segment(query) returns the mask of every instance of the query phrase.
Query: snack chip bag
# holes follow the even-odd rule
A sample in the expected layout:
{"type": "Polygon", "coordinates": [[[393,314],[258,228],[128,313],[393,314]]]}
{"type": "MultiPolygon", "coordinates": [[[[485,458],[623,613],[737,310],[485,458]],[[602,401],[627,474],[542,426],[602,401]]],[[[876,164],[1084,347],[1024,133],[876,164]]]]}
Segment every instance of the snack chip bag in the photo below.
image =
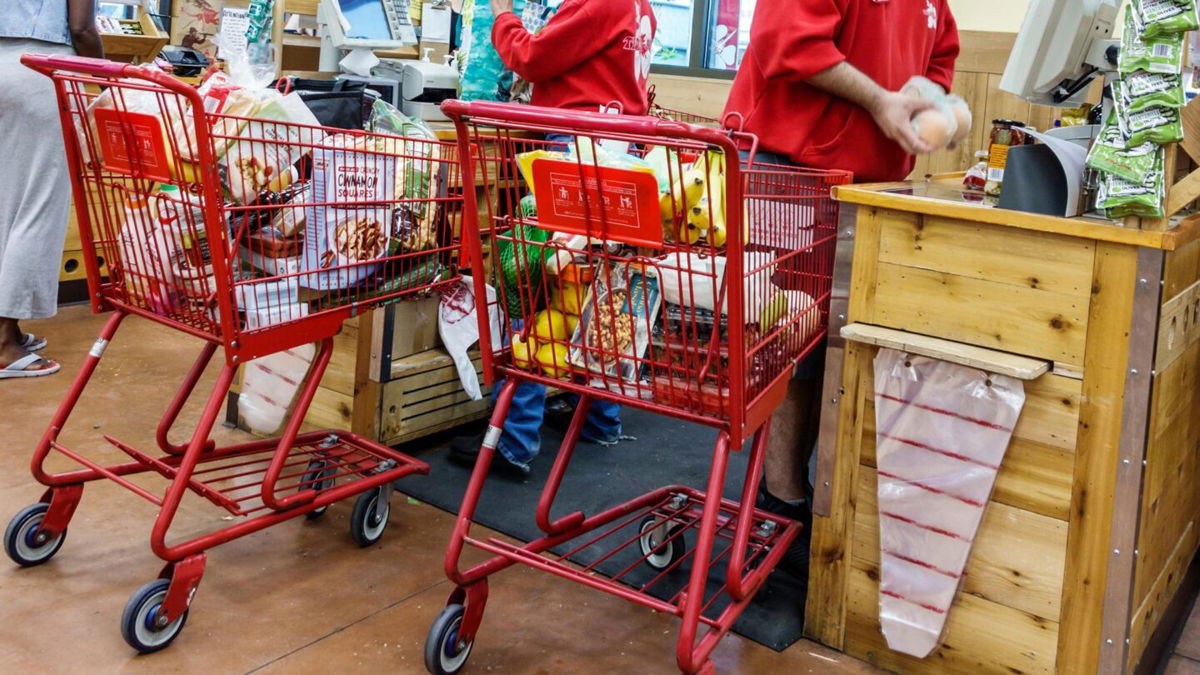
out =
{"type": "Polygon", "coordinates": [[[1161,165],[1161,149],[1152,142],[1127,148],[1126,143],[1114,114],[1110,114],[1102,128],[1098,137],[1087,155],[1086,164],[1094,169],[1116,175],[1126,180],[1141,184],[1145,182],[1150,172],[1157,166],[1161,165]]]}
{"type": "Polygon", "coordinates": [[[1139,29],[1135,22],[1135,13],[1131,7],[1126,11],[1125,24],[1119,56],[1119,73],[1129,74],[1139,70],[1155,73],[1176,74],[1181,72],[1184,54],[1184,35],[1180,33],[1171,33],[1148,39],[1141,37],[1139,29]]]}
{"type": "Polygon", "coordinates": [[[1172,33],[1182,33],[1200,28],[1200,19],[1197,15],[1196,0],[1134,0],[1132,5],[1135,23],[1141,27],[1139,34],[1145,40],[1172,33]]]}
{"type": "Polygon", "coordinates": [[[1134,147],[1149,142],[1164,144],[1181,141],[1183,137],[1183,131],[1179,109],[1157,105],[1134,111],[1127,108],[1132,99],[1125,93],[1126,85],[1122,80],[1112,84],[1118,122],[1128,147],[1134,147]]]}
{"type": "Polygon", "coordinates": [[[1136,71],[1123,77],[1121,91],[1125,99],[1125,109],[1131,112],[1137,112],[1153,106],[1162,106],[1181,109],[1186,103],[1181,76],[1177,74],[1152,73],[1147,71],[1136,71]]]}
{"type": "Polygon", "coordinates": [[[1131,182],[1114,174],[1104,174],[1101,198],[1098,202],[1098,206],[1107,210],[1109,217],[1116,219],[1129,216],[1155,218],[1163,217],[1164,186],[1162,169],[1160,165],[1148,175],[1146,181],[1142,183],[1131,182]]]}

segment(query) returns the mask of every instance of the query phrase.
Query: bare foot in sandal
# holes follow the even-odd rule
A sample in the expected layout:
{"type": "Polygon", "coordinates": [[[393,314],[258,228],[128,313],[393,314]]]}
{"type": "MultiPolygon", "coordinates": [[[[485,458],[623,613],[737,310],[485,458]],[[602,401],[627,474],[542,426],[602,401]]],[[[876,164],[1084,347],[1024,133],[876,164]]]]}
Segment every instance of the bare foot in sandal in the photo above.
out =
{"type": "Polygon", "coordinates": [[[27,355],[29,351],[23,346],[24,337],[18,327],[18,320],[0,317],[0,364],[12,364],[27,355]]]}
{"type": "Polygon", "coordinates": [[[27,353],[24,356],[6,365],[0,363],[0,380],[16,378],[27,378],[51,375],[58,372],[61,368],[61,364],[51,360],[43,358],[35,354],[27,353]]]}

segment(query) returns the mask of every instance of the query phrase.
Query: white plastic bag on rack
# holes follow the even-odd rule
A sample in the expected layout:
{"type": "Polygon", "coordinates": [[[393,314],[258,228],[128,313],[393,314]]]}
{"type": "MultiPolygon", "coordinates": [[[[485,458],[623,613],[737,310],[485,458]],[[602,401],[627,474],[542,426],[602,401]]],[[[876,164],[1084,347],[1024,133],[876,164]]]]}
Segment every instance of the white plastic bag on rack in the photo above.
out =
{"type": "Polygon", "coordinates": [[[246,364],[242,390],[238,398],[238,410],[241,417],[252,431],[269,434],[279,429],[296,394],[307,373],[315,355],[315,347],[311,344],[307,344],[255,359],[246,364]]]}
{"type": "Polygon", "coordinates": [[[1021,380],[883,348],[874,360],[876,419],[876,443],[881,556],[880,623],[889,648],[923,659],[937,647],[1003,458],[1026,397],[1021,380]]]}
{"type": "MultiPolygon", "coordinates": [[[[469,348],[481,339],[477,317],[477,308],[472,276],[463,276],[460,282],[442,293],[439,314],[439,334],[448,353],[454,361],[464,390],[474,400],[482,399],[482,392],[474,365],[468,353],[469,348]]],[[[490,285],[485,284],[489,313],[488,317],[492,344],[490,348],[494,350],[500,348],[502,337],[495,289],[490,285]]]]}

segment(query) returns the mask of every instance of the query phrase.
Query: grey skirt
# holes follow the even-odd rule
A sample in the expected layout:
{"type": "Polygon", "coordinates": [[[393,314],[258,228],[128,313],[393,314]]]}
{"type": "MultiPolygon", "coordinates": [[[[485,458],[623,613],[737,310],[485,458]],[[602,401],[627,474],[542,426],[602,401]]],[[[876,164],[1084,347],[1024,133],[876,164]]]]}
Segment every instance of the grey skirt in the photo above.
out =
{"type": "Polygon", "coordinates": [[[0,317],[20,319],[46,318],[54,315],[57,305],[58,274],[71,200],[68,171],[53,84],[49,78],[22,65],[19,60],[22,53],[74,54],[70,46],[28,39],[0,38],[0,133],[0,304],[0,317]]]}

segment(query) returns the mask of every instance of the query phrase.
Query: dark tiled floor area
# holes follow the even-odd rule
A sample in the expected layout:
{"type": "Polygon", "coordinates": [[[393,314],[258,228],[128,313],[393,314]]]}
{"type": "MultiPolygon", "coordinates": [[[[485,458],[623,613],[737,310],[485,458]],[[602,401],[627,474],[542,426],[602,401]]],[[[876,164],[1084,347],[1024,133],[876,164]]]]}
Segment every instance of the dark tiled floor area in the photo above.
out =
{"type": "MultiPolygon", "coordinates": [[[[0,560],[0,672],[372,672],[421,673],[424,634],[452,588],[441,572],[442,556],[453,521],[449,514],[394,496],[390,525],[381,543],[370,549],[357,549],[347,535],[348,504],[335,505],[321,522],[292,521],[210,551],[207,570],[185,630],[171,648],[152,656],[136,657],[119,636],[118,621],[129,594],[156,575],[161,566],[146,543],[157,508],[112,484],[89,484],[62,551],[46,566],[24,570],[0,560]]],[[[525,568],[497,575],[468,672],[549,673],[674,673],[675,619],[525,568]]],[[[135,318],[127,319],[61,440],[91,457],[110,462],[123,457],[99,437],[105,432],[139,447],[150,447],[159,413],[199,347],[196,341],[135,318]]],[[[49,355],[64,362],[64,373],[47,378],[0,382],[0,522],[39,497],[40,491],[29,475],[29,454],[103,321],[83,307],[71,307],[54,320],[27,326],[51,337],[49,355]]],[[[720,644],[713,658],[722,673],[874,673],[869,666],[804,640],[781,654],[731,635],[720,644]]],[[[179,537],[225,523],[226,513],[194,497],[185,503],[173,532],[179,537]]],[[[219,427],[217,441],[239,440],[241,433],[219,427]]],[[[158,492],[165,483],[150,477],[143,482],[158,492]]],[[[184,417],[193,420],[199,405],[192,404],[184,417]]],[[[1181,654],[1179,668],[1197,666],[1181,654]]]]}

